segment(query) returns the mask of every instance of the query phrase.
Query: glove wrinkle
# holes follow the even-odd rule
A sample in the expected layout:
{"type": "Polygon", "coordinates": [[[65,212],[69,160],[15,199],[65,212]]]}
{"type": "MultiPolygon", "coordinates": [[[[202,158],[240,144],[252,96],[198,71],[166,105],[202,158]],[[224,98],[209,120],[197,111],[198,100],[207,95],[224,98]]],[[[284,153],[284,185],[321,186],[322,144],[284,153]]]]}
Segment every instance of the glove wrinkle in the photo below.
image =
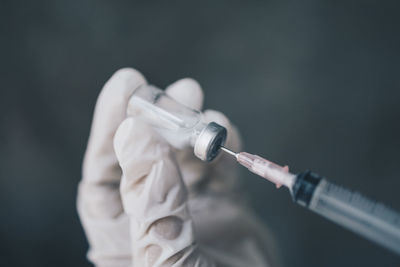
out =
{"type": "MultiPolygon", "coordinates": [[[[194,242],[193,244],[191,244],[187,247],[171,256],[162,263],[160,267],[168,267],[175,266],[179,267],[184,266],[183,264],[191,255],[196,254],[197,256],[198,252],[197,254],[196,251],[197,247],[194,242]]],[[[192,265],[190,266],[194,266],[196,265],[192,265]]]]}
{"type": "Polygon", "coordinates": [[[148,245],[145,249],[145,260],[146,266],[154,266],[157,261],[159,258],[162,252],[162,248],[159,245],[151,244],[152,245],[148,245]]]}

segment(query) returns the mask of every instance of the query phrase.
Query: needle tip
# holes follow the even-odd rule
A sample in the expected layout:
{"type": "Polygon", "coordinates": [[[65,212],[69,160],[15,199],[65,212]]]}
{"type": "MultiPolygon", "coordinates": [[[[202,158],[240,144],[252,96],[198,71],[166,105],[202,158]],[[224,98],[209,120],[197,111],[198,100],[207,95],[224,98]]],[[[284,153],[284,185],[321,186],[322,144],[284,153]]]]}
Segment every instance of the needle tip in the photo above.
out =
{"type": "Polygon", "coordinates": [[[220,147],[221,149],[222,150],[227,153],[235,157],[237,157],[237,153],[233,151],[230,151],[232,150],[225,148],[227,147],[222,146],[220,147]]]}

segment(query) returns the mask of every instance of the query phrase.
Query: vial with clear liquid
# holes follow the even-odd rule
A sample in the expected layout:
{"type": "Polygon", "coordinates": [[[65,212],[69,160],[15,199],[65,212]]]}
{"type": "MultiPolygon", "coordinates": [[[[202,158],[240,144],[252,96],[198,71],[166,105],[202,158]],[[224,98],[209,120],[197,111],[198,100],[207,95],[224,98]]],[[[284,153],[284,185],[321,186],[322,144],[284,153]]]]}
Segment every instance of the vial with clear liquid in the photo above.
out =
{"type": "Polygon", "coordinates": [[[194,154],[203,161],[211,161],[218,155],[220,148],[224,143],[226,139],[227,133],[226,128],[214,122],[206,123],[203,120],[203,116],[201,112],[182,105],[170,97],[163,91],[156,87],[151,85],[143,85],[135,90],[129,101],[128,108],[129,114],[137,117],[143,120],[150,125],[164,138],[173,146],[180,149],[190,146],[194,148],[194,154]]]}

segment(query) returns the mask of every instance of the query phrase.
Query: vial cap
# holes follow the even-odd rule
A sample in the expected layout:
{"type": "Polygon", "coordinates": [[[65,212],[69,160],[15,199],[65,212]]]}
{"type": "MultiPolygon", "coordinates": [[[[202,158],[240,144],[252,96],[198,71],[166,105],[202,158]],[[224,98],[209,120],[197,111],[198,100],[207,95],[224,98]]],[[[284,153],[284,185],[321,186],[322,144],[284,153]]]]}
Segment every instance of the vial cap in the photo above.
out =
{"type": "Polygon", "coordinates": [[[195,143],[194,148],[194,154],[199,158],[204,161],[212,161],[218,154],[220,150],[220,146],[224,145],[227,136],[227,132],[226,128],[214,122],[210,122],[201,132],[198,137],[195,143]]]}

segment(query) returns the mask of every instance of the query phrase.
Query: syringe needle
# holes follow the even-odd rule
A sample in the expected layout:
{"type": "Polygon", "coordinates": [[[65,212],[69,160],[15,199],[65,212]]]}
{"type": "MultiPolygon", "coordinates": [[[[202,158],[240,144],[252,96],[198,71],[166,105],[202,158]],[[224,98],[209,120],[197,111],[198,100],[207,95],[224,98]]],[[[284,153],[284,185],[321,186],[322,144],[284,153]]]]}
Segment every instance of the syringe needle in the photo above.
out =
{"type": "Polygon", "coordinates": [[[219,147],[222,148],[220,149],[227,153],[235,157],[236,159],[238,155],[238,153],[234,152],[231,150],[230,150],[223,146],[219,147]]]}
{"type": "Polygon", "coordinates": [[[237,153],[225,147],[221,146],[221,150],[235,157],[238,163],[250,170],[252,172],[274,183],[278,188],[282,185],[284,185],[289,188],[292,186],[295,178],[294,174],[289,173],[288,166],[280,166],[268,160],[256,155],[250,154],[246,152],[239,152],[237,153]]]}

